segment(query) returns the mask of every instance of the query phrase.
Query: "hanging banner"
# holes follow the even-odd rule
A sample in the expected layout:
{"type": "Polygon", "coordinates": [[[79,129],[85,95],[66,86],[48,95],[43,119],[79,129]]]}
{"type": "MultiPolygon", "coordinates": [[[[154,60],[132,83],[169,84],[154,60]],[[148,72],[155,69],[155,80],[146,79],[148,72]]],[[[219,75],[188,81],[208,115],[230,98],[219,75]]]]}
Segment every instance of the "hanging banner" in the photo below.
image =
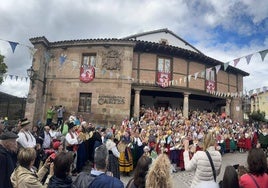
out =
{"type": "Polygon", "coordinates": [[[95,77],[95,70],[93,66],[81,66],[80,71],[80,81],[87,83],[92,81],[95,77]]]}
{"type": "Polygon", "coordinates": [[[216,82],[214,81],[212,81],[206,80],[206,90],[209,92],[215,91],[216,86],[216,82]]]}
{"type": "Polygon", "coordinates": [[[157,83],[160,87],[165,88],[169,86],[169,83],[171,79],[171,75],[170,73],[162,72],[158,72],[157,75],[157,83]]]}

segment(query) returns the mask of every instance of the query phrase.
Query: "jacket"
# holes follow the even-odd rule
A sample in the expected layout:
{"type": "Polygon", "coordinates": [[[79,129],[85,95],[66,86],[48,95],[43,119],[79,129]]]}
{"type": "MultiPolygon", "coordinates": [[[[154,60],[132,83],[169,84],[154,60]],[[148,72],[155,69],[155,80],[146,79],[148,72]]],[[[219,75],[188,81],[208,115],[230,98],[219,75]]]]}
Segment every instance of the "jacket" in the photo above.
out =
{"type": "Polygon", "coordinates": [[[14,154],[5,149],[1,144],[0,146],[0,188],[12,188],[12,183],[11,185],[10,177],[16,166],[16,156],[15,152],[14,154]]]}
{"type": "Polygon", "coordinates": [[[253,177],[260,188],[267,188],[268,186],[268,174],[265,173],[261,176],[262,175],[258,176],[252,175],[252,177],[248,174],[245,174],[240,177],[239,182],[240,187],[247,188],[257,187],[253,179],[252,178],[253,177]]]}
{"type": "MultiPolygon", "coordinates": [[[[212,169],[208,158],[205,152],[206,151],[197,151],[194,155],[190,161],[189,152],[185,150],[183,154],[184,158],[185,170],[188,171],[195,170],[195,174],[192,183],[191,187],[193,188],[194,187],[199,183],[203,181],[214,181],[214,179],[212,169]]],[[[219,175],[220,173],[221,168],[222,160],[221,154],[217,151],[216,151],[214,146],[212,146],[207,149],[211,157],[216,171],[216,175],[219,175]]]]}
{"type": "Polygon", "coordinates": [[[103,173],[102,174],[97,176],[91,183],[88,187],[89,188],[124,188],[124,184],[118,179],[114,177],[106,175],[107,174],[103,173]]]}
{"type": "Polygon", "coordinates": [[[48,188],[73,188],[72,184],[72,180],[70,176],[69,176],[64,179],[59,178],[54,175],[54,176],[51,177],[48,184],[48,188]]]}
{"type": "Polygon", "coordinates": [[[51,176],[49,174],[45,182],[45,185],[42,185],[41,181],[44,177],[48,171],[48,169],[47,168],[43,166],[38,172],[38,173],[33,172],[30,170],[21,166],[18,166],[14,171],[11,176],[11,181],[14,188],[46,188],[49,180],[51,176]]]}

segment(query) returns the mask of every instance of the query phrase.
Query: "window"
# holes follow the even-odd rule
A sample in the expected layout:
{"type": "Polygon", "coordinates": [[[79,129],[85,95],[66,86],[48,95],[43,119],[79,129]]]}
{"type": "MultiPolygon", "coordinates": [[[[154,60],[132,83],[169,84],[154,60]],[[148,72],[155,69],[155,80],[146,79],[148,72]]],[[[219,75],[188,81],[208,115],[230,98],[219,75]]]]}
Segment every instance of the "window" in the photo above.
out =
{"type": "Polygon", "coordinates": [[[163,57],[159,58],[158,57],[157,72],[157,81],[158,85],[164,88],[169,86],[170,85],[171,77],[171,59],[167,58],[161,58],[163,57]]]}
{"type": "Polygon", "coordinates": [[[83,57],[82,66],[85,68],[92,66],[95,67],[96,65],[96,54],[83,54],[83,57]]]}
{"type": "Polygon", "coordinates": [[[162,58],[158,58],[158,72],[169,73],[171,72],[170,67],[171,69],[171,61],[170,59],[162,58]]]}
{"type": "Polygon", "coordinates": [[[92,93],[80,93],[79,99],[79,103],[78,112],[86,112],[90,113],[91,111],[91,107],[92,93]]]}
{"type": "Polygon", "coordinates": [[[211,71],[207,71],[206,78],[206,80],[210,81],[214,81],[215,83],[215,70],[209,70],[211,71]]]}

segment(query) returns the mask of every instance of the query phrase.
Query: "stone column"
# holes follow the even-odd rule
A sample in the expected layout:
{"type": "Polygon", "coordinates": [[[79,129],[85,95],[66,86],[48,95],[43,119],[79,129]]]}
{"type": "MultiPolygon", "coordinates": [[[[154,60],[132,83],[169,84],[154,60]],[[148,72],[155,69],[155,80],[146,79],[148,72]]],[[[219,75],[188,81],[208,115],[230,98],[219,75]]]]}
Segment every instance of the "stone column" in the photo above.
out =
{"type": "Polygon", "coordinates": [[[183,116],[187,118],[188,119],[189,105],[189,97],[190,93],[184,93],[183,108],[183,116]]]}
{"type": "Polygon", "coordinates": [[[138,88],[134,89],[135,91],[134,106],[134,117],[138,119],[136,120],[139,120],[140,106],[140,95],[141,89],[136,89],[138,88]]]}
{"type": "Polygon", "coordinates": [[[231,99],[227,98],[229,99],[226,99],[226,105],[225,110],[226,116],[232,117],[229,115],[231,115],[230,113],[230,109],[231,99]]]}

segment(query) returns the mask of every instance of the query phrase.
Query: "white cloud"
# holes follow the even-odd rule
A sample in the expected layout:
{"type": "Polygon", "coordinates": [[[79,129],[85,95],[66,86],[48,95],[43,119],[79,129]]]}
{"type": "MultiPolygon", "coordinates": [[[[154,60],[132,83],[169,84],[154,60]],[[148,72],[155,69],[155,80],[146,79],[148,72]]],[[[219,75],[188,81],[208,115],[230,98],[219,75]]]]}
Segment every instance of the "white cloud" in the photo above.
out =
{"type": "Polygon", "coordinates": [[[9,78],[7,78],[2,84],[0,87],[0,91],[7,93],[11,95],[14,95],[20,97],[27,97],[28,93],[29,85],[29,79],[27,82],[24,80],[22,81],[18,79],[16,82],[15,78],[12,78],[12,80],[9,78]]]}

